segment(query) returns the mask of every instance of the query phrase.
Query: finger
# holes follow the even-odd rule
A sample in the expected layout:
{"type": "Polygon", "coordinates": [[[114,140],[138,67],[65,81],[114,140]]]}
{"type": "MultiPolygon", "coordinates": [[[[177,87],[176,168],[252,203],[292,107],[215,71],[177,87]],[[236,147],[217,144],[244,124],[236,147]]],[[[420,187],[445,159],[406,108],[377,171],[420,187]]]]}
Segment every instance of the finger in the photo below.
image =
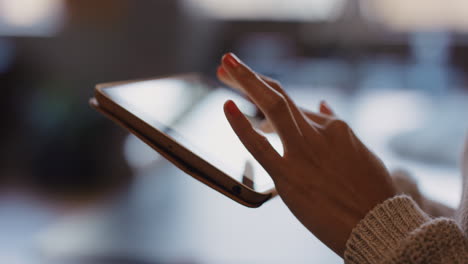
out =
{"type": "MultiPolygon", "coordinates": [[[[258,74],[258,76],[270,86],[284,97],[288,103],[288,104],[299,127],[299,128],[304,129],[304,125],[311,125],[308,123],[306,123],[303,115],[301,110],[293,101],[277,81],[270,78],[266,76],[258,74]]],[[[217,74],[219,79],[225,84],[242,92],[245,92],[240,85],[228,75],[226,71],[221,64],[218,68],[217,74]]],[[[265,129],[264,132],[269,133],[275,130],[269,125],[265,125],[265,129]]],[[[269,124],[267,121],[265,124],[269,124]]]]}
{"type": "MultiPolygon", "coordinates": [[[[230,75],[225,70],[222,65],[219,65],[217,71],[217,75],[219,80],[220,80],[227,85],[244,93],[244,89],[239,85],[239,83],[232,79],[230,75]]],[[[256,74],[264,80],[267,84],[271,86],[275,86],[274,89],[279,90],[275,87],[279,84],[274,80],[260,74],[256,74]]],[[[278,89],[281,90],[283,89],[278,89]]]]}
{"type": "MultiPolygon", "coordinates": [[[[229,87],[233,88],[239,91],[244,95],[245,95],[245,93],[238,83],[230,77],[228,73],[226,72],[222,66],[223,65],[219,65],[217,71],[217,75],[218,79],[229,87]]],[[[246,97],[247,100],[251,102],[253,101],[250,98],[246,97]]]]}
{"type": "Polygon", "coordinates": [[[317,124],[321,125],[322,127],[326,125],[332,120],[336,117],[330,106],[323,100],[320,102],[319,109],[319,113],[306,110],[303,110],[303,111],[307,117],[311,120],[312,120],[317,124]]]}
{"type": "Polygon", "coordinates": [[[239,91],[243,92],[243,91],[237,82],[233,80],[232,79],[221,65],[219,65],[217,71],[217,76],[219,80],[228,86],[233,88],[239,91]]]}
{"type": "Polygon", "coordinates": [[[282,140],[284,148],[287,149],[291,146],[297,147],[300,139],[302,135],[298,127],[285,98],[278,92],[271,87],[233,55],[229,53],[223,57],[222,61],[223,67],[233,80],[234,80],[242,87],[245,92],[263,112],[273,125],[275,129],[282,140]]]}
{"type": "MultiPolygon", "coordinates": [[[[297,107],[287,93],[282,89],[280,84],[275,80],[263,75],[258,74],[265,82],[278,92],[281,93],[290,104],[297,112],[302,112],[306,114],[306,116],[320,123],[324,121],[324,115],[328,115],[333,116],[335,115],[330,106],[326,102],[322,100],[320,103],[319,110],[321,115],[317,115],[316,113],[297,107]]],[[[217,74],[219,79],[229,86],[239,90],[243,91],[237,82],[231,79],[230,77],[221,65],[218,68],[217,74]]],[[[265,129],[267,123],[265,121],[265,129]]]]}
{"type": "Polygon", "coordinates": [[[303,112],[294,102],[281,86],[279,82],[270,78],[266,76],[260,75],[260,77],[276,91],[278,92],[285,98],[289,105],[295,119],[300,129],[305,129],[311,125],[310,123],[306,121],[304,117],[303,112]]]}
{"type": "MultiPolygon", "coordinates": [[[[321,112],[319,113],[309,111],[299,107],[294,104],[294,112],[296,112],[295,116],[298,116],[300,114],[304,114],[312,122],[306,122],[310,125],[313,125],[314,127],[326,125],[330,120],[330,116],[334,116],[334,114],[330,107],[326,103],[325,101],[322,101],[320,106],[321,112]],[[324,112],[321,111],[323,107],[324,112]]],[[[283,95],[287,100],[289,102],[293,103],[292,99],[289,96],[281,87],[281,85],[276,81],[266,76],[262,76],[272,87],[283,95]]],[[[268,131],[268,127],[265,125],[266,130],[268,131]]]]}
{"type": "Polygon", "coordinates": [[[325,114],[323,115],[335,116],[335,114],[333,110],[331,108],[326,101],[322,100],[320,103],[319,109],[320,113],[325,114]]]}
{"type": "MultiPolygon", "coordinates": [[[[330,121],[330,117],[335,117],[334,113],[330,106],[323,100],[320,102],[319,113],[310,111],[296,106],[292,101],[288,94],[282,89],[280,84],[276,81],[268,77],[260,75],[262,79],[266,82],[273,88],[284,96],[288,102],[291,102],[291,104],[294,104],[294,112],[296,112],[295,116],[299,115],[299,113],[303,113],[308,119],[312,121],[314,125],[316,124],[322,126],[326,125],[330,121]]],[[[268,120],[264,120],[261,124],[259,129],[266,133],[271,133],[275,131],[271,124],[268,120]]]]}
{"type": "Polygon", "coordinates": [[[277,91],[281,93],[286,99],[289,102],[293,105],[294,111],[297,115],[301,113],[305,114],[310,120],[317,124],[323,125],[330,121],[330,117],[334,117],[335,115],[330,106],[323,99],[320,103],[320,113],[318,113],[306,110],[295,105],[292,100],[286,92],[282,89],[280,84],[276,81],[266,76],[260,75],[267,83],[277,91]]]}
{"type": "Polygon", "coordinates": [[[326,115],[322,113],[319,113],[311,111],[306,110],[302,110],[306,116],[308,118],[316,124],[322,126],[326,125],[329,121],[333,119],[333,116],[326,115]]]}
{"type": "MultiPolygon", "coordinates": [[[[301,109],[301,110],[305,116],[313,122],[314,126],[321,127],[325,126],[325,125],[333,119],[330,116],[319,113],[312,112],[307,110],[301,109]]],[[[269,121],[270,120],[264,119],[266,120],[262,120],[258,126],[258,129],[265,133],[271,133],[275,132],[274,128],[269,121]]]]}
{"type": "MultiPolygon", "coordinates": [[[[320,112],[318,113],[303,109],[294,104],[292,100],[286,92],[282,89],[280,84],[276,81],[268,77],[262,75],[258,75],[273,88],[277,91],[281,93],[286,99],[294,109],[292,109],[295,114],[296,118],[301,112],[314,123],[322,126],[327,124],[330,120],[330,117],[335,117],[335,113],[331,108],[326,101],[322,100],[320,103],[319,110],[320,112]]],[[[274,132],[274,128],[268,120],[264,120],[259,126],[260,130],[266,133],[270,133],[274,132]]],[[[226,72],[224,76],[227,76],[226,72]]],[[[230,82],[234,82],[231,79],[230,82]]],[[[225,77],[226,79],[229,77],[225,77]]]]}
{"type": "Polygon", "coordinates": [[[282,161],[282,157],[278,153],[264,136],[260,134],[255,130],[247,119],[240,111],[233,101],[229,100],[224,105],[224,112],[231,126],[238,137],[245,147],[262,166],[269,172],[276,171],[279,165],[282,161]]]}

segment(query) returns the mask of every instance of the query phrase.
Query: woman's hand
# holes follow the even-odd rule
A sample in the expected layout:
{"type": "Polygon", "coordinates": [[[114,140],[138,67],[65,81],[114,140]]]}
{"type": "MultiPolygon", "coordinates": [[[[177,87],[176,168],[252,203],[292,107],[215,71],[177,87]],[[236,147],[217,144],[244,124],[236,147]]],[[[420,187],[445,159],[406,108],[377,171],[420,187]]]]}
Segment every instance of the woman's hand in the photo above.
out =
{"type": "Polygon", "coordinates": [[[256,74],[231,53],[223,57],[218,73],[219,78],[226,83],[241,90],[259,107],[281,139],[284,150],[283,156],[277,153],[265,137],[256,131],[232,101],[226,101],[224,108],[225,114],[235,132],[245,146],[270,175],[273,179],[280,196],[295,216],[319,239],[338,254],[343,256],[346,242],[353,228],[373,207],[396,194],[389,173],[383,164],[355,135],[345,122],[335,117],[328,106],[321,103],[321,113],[310,113],[306,116],[303,111],[294,104],[278,83],[256,74]]]}

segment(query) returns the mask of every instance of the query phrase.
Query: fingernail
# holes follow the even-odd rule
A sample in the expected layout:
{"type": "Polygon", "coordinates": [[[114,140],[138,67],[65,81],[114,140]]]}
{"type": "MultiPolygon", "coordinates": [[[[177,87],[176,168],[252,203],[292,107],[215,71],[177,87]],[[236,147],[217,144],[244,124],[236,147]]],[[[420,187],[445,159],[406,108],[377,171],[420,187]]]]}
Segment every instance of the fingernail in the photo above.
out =
{"type": "Polygon", "coordinates": [[[240,60],[232,53],[227,53],[223,58],[223,62],[230,66],[234,68],[239,66],[240,64],[240,60]]]}
{"type": "Polygon", "coordinates": [[[241,113],[239,109],[236,105],[232,100],[228,100],[225,105],[225,109],[227,110],[228,114],[234,117],[236,117],[240,116],[241,113]]]}
{"type": "Polygon", "coordinates": [[[226,73],[226,72],[222,66],[219,66],[217,69],[217,74],[220,75],[224,76],[226,73]]]}

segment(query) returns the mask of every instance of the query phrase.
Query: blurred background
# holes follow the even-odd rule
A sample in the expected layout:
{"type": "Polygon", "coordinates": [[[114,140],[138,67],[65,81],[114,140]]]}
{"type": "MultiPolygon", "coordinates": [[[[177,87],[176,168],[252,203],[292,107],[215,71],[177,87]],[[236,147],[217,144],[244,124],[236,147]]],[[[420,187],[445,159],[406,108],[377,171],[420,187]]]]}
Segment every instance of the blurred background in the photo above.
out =
{"type": "Polygon", "coordinates": [[[0,113],[2,124],[0,135],[0,262],[28,264],[43,263],[299,263],[342,263],[341,259],[323,245],[294,218],[278,197],[257,209],[249,209],[233,202],[184,174],[133,137],[90,108],[88,102],[96,83],[133,79],[188,72],[199,72],[213,79],[221,54],[232,51],[258,71],[278,79],[297,101],[306,108],[317,109],[319,100],[326,99],[339,115],[349,122],[356,132],[384,161],[390,169],[404,168],[414,176],[427,196],[456,207],[462,190],[458,160],[468,122],[468,2],[461,0],[287,0],[137,0],[0,0],[0,113]]]}

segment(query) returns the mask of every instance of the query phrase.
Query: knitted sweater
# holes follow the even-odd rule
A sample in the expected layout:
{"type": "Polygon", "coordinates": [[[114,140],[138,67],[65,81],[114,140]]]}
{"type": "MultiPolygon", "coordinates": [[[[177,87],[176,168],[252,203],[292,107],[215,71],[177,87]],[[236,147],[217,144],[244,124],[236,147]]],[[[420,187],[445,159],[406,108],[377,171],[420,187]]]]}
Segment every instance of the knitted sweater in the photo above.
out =
{"type": "Polygon", "coordinates": [[[352,264],[383,263],[387,264],[406,263],[426,263],[430,264],[461,263],[468,264],[468,139],[463,159],[462,173],[463,177],[463,193],[461,203],[454,217],[450,218],[433,218],[427,213],[438,212],[440,216],[450,214],[450,209],[445,208],[439,209],[430,209],[440,206],[432,201],[422,198],[419,193],[411,198],[405,195],[398,195],[379,204],[364,217],[353,230],[347,242],[344,258],[346,263],[352,264]]]}

